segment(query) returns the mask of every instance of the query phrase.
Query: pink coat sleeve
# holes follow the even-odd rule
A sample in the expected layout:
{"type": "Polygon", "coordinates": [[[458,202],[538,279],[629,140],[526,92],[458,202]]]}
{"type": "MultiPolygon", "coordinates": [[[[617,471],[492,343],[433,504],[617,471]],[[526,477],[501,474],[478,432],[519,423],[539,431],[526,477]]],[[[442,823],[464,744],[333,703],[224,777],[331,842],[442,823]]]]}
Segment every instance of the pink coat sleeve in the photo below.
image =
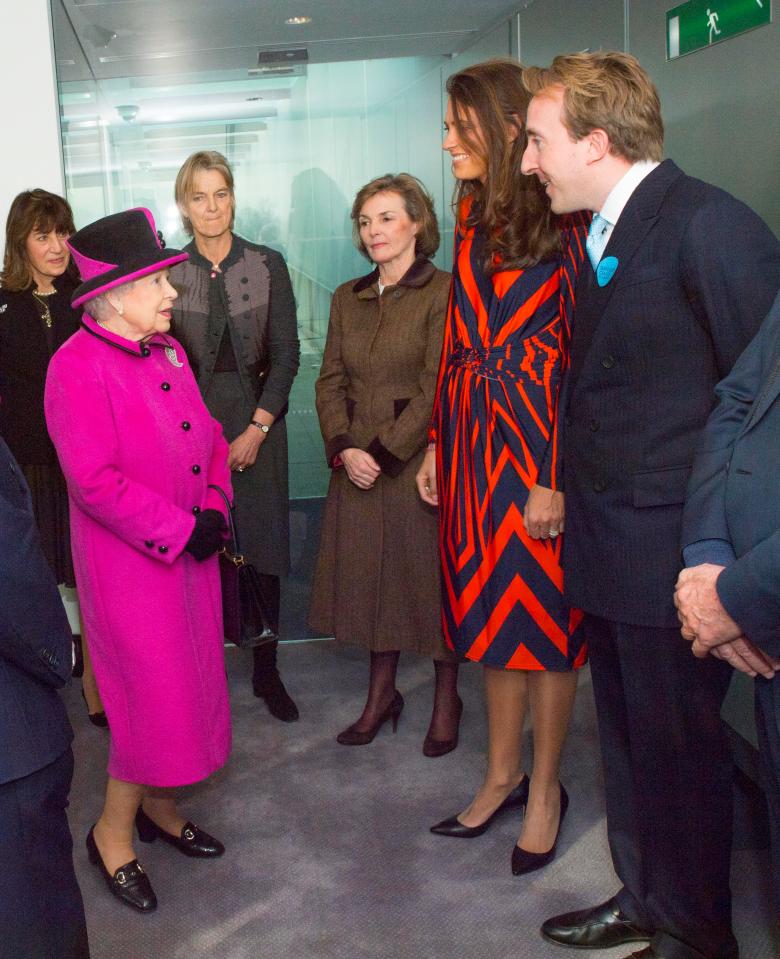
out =
{"type": "Polygon", "coordinates": [[[170,564],[182,553],[194,527],[195,517],[156,491],[124,475],[118,467],[118,438],[106,387],[82,357],[70,351],[59,351],[52,359],[48,371],[45,395],[45,412],[49,432],[58,454],[72,500],[86,514],[128,544],[165,564],[170,564]],[[149,539],[168,548],[164,552],[149,550],[144,543],[149,539]]]}

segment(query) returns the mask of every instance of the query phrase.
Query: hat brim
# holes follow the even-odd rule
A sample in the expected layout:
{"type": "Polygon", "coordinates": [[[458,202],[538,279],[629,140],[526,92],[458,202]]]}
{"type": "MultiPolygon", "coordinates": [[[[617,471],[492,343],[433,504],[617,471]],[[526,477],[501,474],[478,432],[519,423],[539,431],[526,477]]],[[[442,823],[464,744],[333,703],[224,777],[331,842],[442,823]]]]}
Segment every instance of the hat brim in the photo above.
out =
{"type": "Polygon", "coordinates": [[[113,288],[162,270],[188,259],[190,254],[182,251],[165,248],[150,256],[148,253],[134,261],[126,262],[81,284],[75,289],[71,302],[72,307],[76,308],[113,288]]]}

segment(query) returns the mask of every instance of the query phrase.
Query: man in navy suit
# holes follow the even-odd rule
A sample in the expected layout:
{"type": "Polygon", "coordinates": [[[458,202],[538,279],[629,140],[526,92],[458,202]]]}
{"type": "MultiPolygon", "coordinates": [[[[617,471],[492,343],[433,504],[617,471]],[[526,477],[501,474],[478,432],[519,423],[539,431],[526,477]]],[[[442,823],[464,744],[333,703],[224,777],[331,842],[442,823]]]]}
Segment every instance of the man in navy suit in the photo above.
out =
{"type": "Polygon", "coordinates": [[[89,951],[83,905],[73,866],[71,837],[65,812],[73,769],[72,730],[57,690],[70,679],[71,634],[57,586],[39,545],[28,487],[5,442],[0,438],[0,959],[88,959],[89,951]]]}
{"type": "Polygon", "coordinates": [[[681,641],[672,597],[678,572],[682,509],[696,443],[712,406],[712,391],[754,335],[780,284],[780,245],[765,224],[743,204],[721,190],[687,176],[669,160],[662,161],[663,131],[658,94],[636,59],[618,52],[558,56],[549,69],[525,71],[530,93],[523,171],[542,180],[556,214],[586,209],[595,213],[587,248],[593,270],[585,263],[578,282],[569,368],[558,404],[563,425],[566,528],[563,556],[566,595],[573,606],[584,609],[604,768],[609,843],[622,888],[608,902],[546,921],[541,933],[557,944],[600,949],[627,942],[647,942],[634,956],[649,959],[736,959],[739,950],[731,929],[729,874],[731,834],[731,762],[719,713],[731,672],[723,661],[694,659],[681,641]]]}
{"type": "Polygon", "coordinates": [[[779,294],[761,329],[725,379],[716,388],[719,403],[709,418],[692,473],[683,520],[684,557],[688,568],[681,573],[675,595],[685,638],[693,642],[693,653],[702,658],[711,654],[755,678],[755,705],[762,776],[769,809],[776,900],[780,907],[780,676],[780,516],[780,304],[779,294]]]}

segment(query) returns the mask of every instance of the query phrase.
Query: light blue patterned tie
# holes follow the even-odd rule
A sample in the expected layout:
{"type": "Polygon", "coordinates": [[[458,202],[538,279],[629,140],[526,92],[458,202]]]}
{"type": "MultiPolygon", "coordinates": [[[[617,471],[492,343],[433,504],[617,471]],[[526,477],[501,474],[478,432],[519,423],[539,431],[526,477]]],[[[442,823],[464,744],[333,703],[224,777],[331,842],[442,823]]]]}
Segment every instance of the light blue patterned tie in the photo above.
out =
{"type": "Polygon", "coordinates": [[[607,243],[607,229],[611,223],[599,214],[595,214],[591,224],[586,242],[586,249],[594,271],[596,271],[607,243]]]}

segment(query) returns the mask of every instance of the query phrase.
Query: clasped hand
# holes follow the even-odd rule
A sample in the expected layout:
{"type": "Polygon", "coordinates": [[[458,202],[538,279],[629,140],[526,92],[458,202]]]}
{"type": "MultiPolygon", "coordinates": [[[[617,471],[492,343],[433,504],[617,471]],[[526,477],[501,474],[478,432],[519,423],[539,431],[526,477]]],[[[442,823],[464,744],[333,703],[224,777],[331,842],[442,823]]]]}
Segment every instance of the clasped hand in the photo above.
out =
{"type": "Polygon", "coordinates": [[[723,606],[717,593],[716,582],[725,567],[713,564],[702,564],[682,571],[676,584],[674,601],[682,627],[681,631],[684,639],[692,642],[692,652],[700,659],[710,654],[728,663],[734,668],[753,677],[760,675],[772,679],[780,663],[767,655],[744,635],[742,629],[731,617],[723,606]]]}
{"type": "Polygon", "coordinates": [[[339,454],[350,481],[359,488],[366,490],[372,488],[381,471],[381,469],[372,455],[358,448],[347,448],[339,454]]]}

